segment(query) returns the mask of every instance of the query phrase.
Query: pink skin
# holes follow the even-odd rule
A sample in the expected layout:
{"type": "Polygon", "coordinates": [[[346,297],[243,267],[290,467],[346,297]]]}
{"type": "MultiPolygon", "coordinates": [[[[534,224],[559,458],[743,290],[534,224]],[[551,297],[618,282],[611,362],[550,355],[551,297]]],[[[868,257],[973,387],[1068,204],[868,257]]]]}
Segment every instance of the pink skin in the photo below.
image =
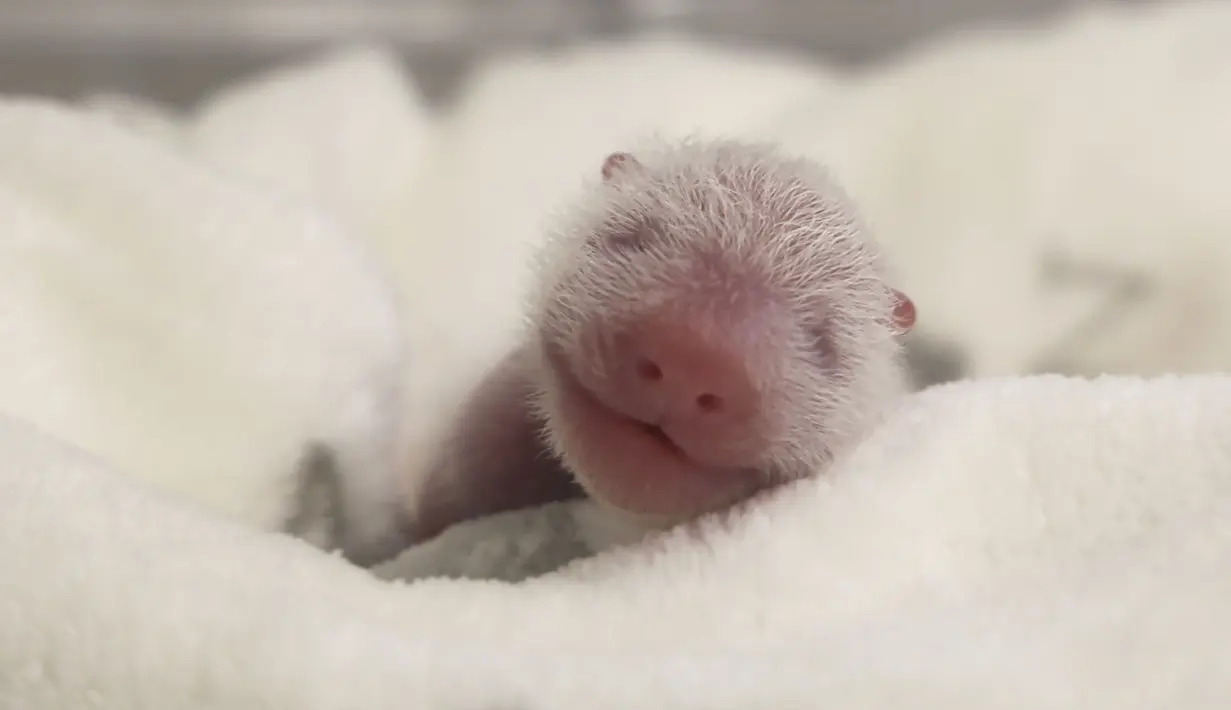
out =
{"type": "Polygon", "coordinates": [[[421,504],[417,537],[429,536],[446,525],[483,514],[586,494],[601,503],[653,521],[679,521],[731,505],[764,488],[816,473],[869,430],[906,390],[897,337],[913,327],[916,315],[912,300],[887,285],[880,258],[846,197],[820,168],[806,161],[784,157],[771,147],[720,141],[650,147],[647,160],[616,152],[603,161],[600,180],[565,218],[541,251],[539,288],[531,308],[531,327],[524,346],[496,367],[463,414],[458,436],[421,504]]]}
{"type": "Polygon", "coordinates": [[[418,504],[412,512],[413,523],[408,531],[412,542],[419,542],[434,536],[452,524],[509,510],[580,497],[584,494],[570,475],[542,443],[542,422],[534,416],[530,404],[534,391],[525,349],[513,351],[494,366],[463,405],[459,417],[452,427],[452,436],[445,442],[418,495],[418,504]]]}

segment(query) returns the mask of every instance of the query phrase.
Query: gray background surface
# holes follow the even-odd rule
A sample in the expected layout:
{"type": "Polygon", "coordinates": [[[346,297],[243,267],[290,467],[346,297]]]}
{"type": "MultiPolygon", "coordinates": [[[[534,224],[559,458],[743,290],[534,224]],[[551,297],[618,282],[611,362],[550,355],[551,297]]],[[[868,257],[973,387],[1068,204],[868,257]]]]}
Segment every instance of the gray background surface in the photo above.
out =
{"type": "MultiPolygon", "coordinates": [[[[0,91],[72,97],[89,91],[112,90],[131,92],[182,105],[223,84],[270,63],[290,59],[340,41],[367,39],[390,42],[402,48],[409,67],[433,98],[446,99],[477,55],[507,46],[551,47],[592,38],[625,35],[656,28],[677,27],[720,41],[756,44],[815,54],[841,63],[857,63],[887,57],[937,33],[968,26],[1039,21],[1082,0],[567,0],[149,0],[0,0],[0,91]]],[[[1105,0],[1120,3],[1150,0],[1105,0]]]]}

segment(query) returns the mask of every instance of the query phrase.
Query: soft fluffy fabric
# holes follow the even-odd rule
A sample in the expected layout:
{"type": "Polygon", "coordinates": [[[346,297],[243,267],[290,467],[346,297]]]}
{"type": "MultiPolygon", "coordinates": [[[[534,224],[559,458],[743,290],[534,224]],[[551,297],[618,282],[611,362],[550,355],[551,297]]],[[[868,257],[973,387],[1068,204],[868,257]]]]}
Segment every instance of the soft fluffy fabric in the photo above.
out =
{"type": "Polygon", "coordinates": [[[1095,4],[1042,27],[985,33],[941,43],[847,83],[844,89],[783,112],[770,129],[784,142],[830,163],[875,224],[877,233],[901,268],[902,285],[919,307],[921,333],[960,345],[966,353],[968,376],[1000,375],[1039,370],[1091,373],[1205,372],[1231,366],[1231,285],[1223,276],[1231,265],[1231,212],[1222,187],[1231,152],[1231,3],[1189,2],[1095,4]]]}
{"type": "Polygon", "coordinates": [[[428,580],[405,586],[386,584],[304,544],[213,520],[137,485],[10,419],[0,425],[5,471],[0,490],[0,533],[7,571],[0,593],[0,695],[6,707],[40,710],[72,707],[113,708],[480,709],[840,707],[849,708],[1224,708],[1231,695],[1231,608],[1231,580],[1231,378],[1074,381],[1046,378],[954,384],[921,394],[829,476],[781,489],[741,512],[610,552],[523,584],[428,580]]]}
{"type": "Polygon", "coordinates": [[[70,109],[36,101],[13,99],[0,103],[0,411],[39,426],[148,484],[195,501],[215,513],[264,529],[280,529],[294,519],[304,478],[322,456],[344,488],[332,506],[343,539],[322,539],[362,559],[389,553],[399,537],[396,498],[404,465],[402,373],[405,351],[401,322],[381,268],[360,242],[339,231],[323,213],[276,200],[224,179],[162,146],[70,109]]]}
{"type": "Polygon", "coordinates": [[[394,278],[414,354],[406,368],[407,508],[415,510],[421,476],[464,394],[509,347],[519,325],[529,257],[548,216],[609,151],[627,148],[647,133],[725,135],[770,139],[829,164],[860,203],[921,315],[909,349],[921,382],[960,375],[989,376],[1035,372],[1153,374],[1221,370],[1231,363],[1231,240],[1231,210],[1221,191],[1222,174],[1231,154],[1231,9],[1224,1],[1193,1],[1143,6],[1092,4],[1036,27],[958,36],[857,74],[794,58],[687,42],[669,35],[535,54],[498,55],[479,65],[452,105],[431,110],[391,53],[374,47],[344,48],[298,65],[278,67],[220,91],[181,115],[141,101],[98,96],[89,106],[253,187],[325,208],[377,253],[394,278]]]}
{"type": "MultiPolygon", "coordinates": [[[[1202,372],[1231,363],[1226,272],[1231,210],[1220,192],[1228,148],[1231,11],[1221,3],[1171,3],[1154,10],[1092,9],[1050,29],[957,41],[860,76],[661,38],[543,57],[493,58],[447,114],[433,116],[387,53],[358,49],[249,79],[180,115],[138,100],[107,96],[78,109],[16,99],[0,103],[0,708],[72,708],[665,708],[1225,708],[1231,697],[1227,564],[1231,543],[1231,402],[1228,379],[988,380],[926,391],[836,469],[734,511],[520,584],[426,580],[399,587],[276,531],[304,513],[296,495],[327,450],[343,511],[376,510],[340,527],[351,552],[369,550],[392,529],[399,484],[413,518],[416,475],[460,397],[516,333],[526,262],[544,213],[608,152],[648,131],[722,133],[775,139],[832,164],[864,205],[919,306],[922,332],[958,345],[976,375],[1039,369],[1202,372]],[[1078,340],[1087,315],[1110,329],[1078,340]]],[[[438,572],[524,576],[601,546],[584,504],[477,522],[403,558],[415,578],[438,572]],[[490,540],[530,541],[555,557],[483,556],[490,540]],[[516,534],[562,520],[546,543],[516,534]]],[[[313,543],[338,542],[330,525],[313,543]]]]}
{"type": "MultiPolygon", "coordinates": [[[[1033,28],[967,32],[856,73],[793,58],[689,42],[668,35],[538,54],[498,55],[479,65],[449,109],[435,120],[391,56],[374,48],[348,50],[255,77],[220,92],[179,120],[137,101],[110,104],[121,121],[186,146],[200,157],[274,188],[331,205],[382,251],[403,290],[410,328],[437,345],[424,356],[453,365],[459,376],[415,386],[437,411],[449,411],[468,382],[505,349],[527,275],[520,266],[549,213],[609,151],[626,148],[646,133],[728,135],[775,140],[829,164],[861,204],[921,312],[915,351],[947,348],[961,374],[983,376],[1037,371],[1147,373],[1204,372],[1231,364],[1231,285],[1220,276],[1231,266],[1231,214],[1221,188],[1231,140],[1231,6],[1221,0],[1158,3],[1089,3],[1033,28]],[[449,311],[438,307],[441,283],[448,284],[449,311]],[[484,287],[471,286],[473,273],[484,273],[484,287]]],[[[442,418],[424,416],[411,430],[425,433],[442,418]]]]}

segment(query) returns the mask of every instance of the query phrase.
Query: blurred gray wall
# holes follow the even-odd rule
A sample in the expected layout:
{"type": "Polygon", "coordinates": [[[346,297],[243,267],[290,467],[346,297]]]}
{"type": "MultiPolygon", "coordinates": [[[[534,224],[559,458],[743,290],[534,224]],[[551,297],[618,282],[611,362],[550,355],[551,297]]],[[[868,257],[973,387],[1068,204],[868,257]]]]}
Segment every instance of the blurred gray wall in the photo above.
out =
{"type": "MultiPolygon", "coordinates": [[[[341,41],[363,39],[390,42],[401,48],[409,67],[433,98],[447,98],[476,56],[508,46],[550,47],[597,37],[613,37],[656,28],[683,28],[703,37],[812,53],[840,63],[857,63],[887,57],[939,32],[966,26],[1037,21],[1080,0],[269,0],[0,0],[0,91],[72,97],[88,91],[113,90],[137,93],[177,104],[192,102],[211,89],[273,62],[284,61],[341,41]]],[[[1104,0],[1108,2],[1139,2],[1147,0],[1104,0]]]]}

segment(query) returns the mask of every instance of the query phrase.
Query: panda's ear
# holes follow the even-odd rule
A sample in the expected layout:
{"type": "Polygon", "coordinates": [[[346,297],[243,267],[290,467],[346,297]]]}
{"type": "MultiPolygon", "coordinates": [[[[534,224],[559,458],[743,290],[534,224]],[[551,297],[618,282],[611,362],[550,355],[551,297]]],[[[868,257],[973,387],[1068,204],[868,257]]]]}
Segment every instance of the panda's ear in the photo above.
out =
{"type": "Polygon", "coordinates": [[[609,181],[622,174],[626,174],[629,170],[641,168],[641,164],[630,154],[622,152],[615,152],[610,154],[604,159],[601,169],[601,174],[604,181],[609,181]]]}
{"type": "Polygon", "coordinates": [[[426,474],[412,507],[411,524],[413,543],[421,542],[457,523],[501,512],[583,497],[583,491],[546,445],[542,432],[543,424],[538,419],[531,404],[533,387],[525,352],[519,349],[510,353],[492,367],[464,403],[447,439],[426,474]]]}
{"type": "Polygon", "coordinates": [[[893,317],[894,323],[900,334],[905,334],[913,330],[917,316],[916,308],[912,300],[902,292],[897,290],[893,290],[893,295],[895,299],[895,305],[893,311],[893,317]]]}

